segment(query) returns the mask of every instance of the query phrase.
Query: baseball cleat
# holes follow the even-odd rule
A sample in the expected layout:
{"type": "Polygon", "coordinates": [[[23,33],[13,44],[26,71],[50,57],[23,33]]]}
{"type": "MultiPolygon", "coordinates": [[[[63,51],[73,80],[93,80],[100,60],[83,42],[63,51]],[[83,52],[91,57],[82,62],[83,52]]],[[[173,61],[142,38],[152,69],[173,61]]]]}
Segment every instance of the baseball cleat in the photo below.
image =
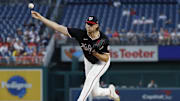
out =
{"type": "Polygon", "coordinates": [[[109,84],[110,94],[110,98],[114,100],[115,101],[120,101],[120,97],[119,96],[116,92],[115,90],[115,86],[111,84],[110,86],[109,84]]]}

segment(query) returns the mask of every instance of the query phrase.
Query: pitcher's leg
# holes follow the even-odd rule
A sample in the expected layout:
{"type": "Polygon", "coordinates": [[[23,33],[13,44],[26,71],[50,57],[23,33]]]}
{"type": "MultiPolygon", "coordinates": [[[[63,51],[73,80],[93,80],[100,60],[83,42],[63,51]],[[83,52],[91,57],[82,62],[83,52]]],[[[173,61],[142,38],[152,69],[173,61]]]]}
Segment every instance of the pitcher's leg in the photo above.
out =
{"type": "Polygon", "coordinates": [[[92,91],[92,94],[95,98],[95,96],[110,96],[110,89],[108,88],[102,88],[100,85],[99,80],[94,87],[92,91]]]}
{"type": "Polygon", "coordinates": [[[92,91],[93,96],[106,96],[114,100],[115,101],[120,101],[120,98],[118,94],[116,93],[115,86],[111,84],[111,86],[110,84],[108,88],[103,88],[99,86],[99,81],[94,87],[92,91]]]}
{"type": "Polygon", "coordinates": [[[84,58],[84,62],[85,70],[85,76],[87,76],[93,65],[93,64],[89,62],[86,58],[84,58]]]}
{"type": "Polygon", "coordinates": [[[78,101],[86,101],[87,98],[96,84],[99,80],[100,77],[105,73],[109,66],[110,62],[105,63],[105,62],[100,63],[102,64],[94,64],[93,66],[86,77],[86,78],[83,88],[79,97],[78,101]]]}

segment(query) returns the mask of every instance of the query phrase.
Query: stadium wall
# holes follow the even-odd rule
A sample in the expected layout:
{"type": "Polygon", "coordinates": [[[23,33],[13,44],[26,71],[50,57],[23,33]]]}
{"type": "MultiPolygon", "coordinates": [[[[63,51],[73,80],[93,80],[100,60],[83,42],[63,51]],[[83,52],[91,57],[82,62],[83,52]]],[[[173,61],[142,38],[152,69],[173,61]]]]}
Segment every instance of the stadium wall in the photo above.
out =
{"type": "MultiPolygon", "coordinates": [[[[142,81],[143,83],[143,88],[147,88],[147,84],[148,84],[150,80],[154,80],[158,85],[158,88],[175,88],[180,86],[180,72],[178,71],[109,71],[102,77],[102,81],[103,81],[107,84],[114,83],[112,84],[116,84],[116,87],[121,88],[137,88],[139,82],[142,81]]],[[[55,71],[57,72],[49,72],[50,81],[49,90],[49,101],[70,101],[69,97],[70,89],[71,88],[75,88],[79,87],[80,88],[84,81],[85,77],[84,73],[82,72],[75,71],[75,72],[60,72],[55,71]]]]}

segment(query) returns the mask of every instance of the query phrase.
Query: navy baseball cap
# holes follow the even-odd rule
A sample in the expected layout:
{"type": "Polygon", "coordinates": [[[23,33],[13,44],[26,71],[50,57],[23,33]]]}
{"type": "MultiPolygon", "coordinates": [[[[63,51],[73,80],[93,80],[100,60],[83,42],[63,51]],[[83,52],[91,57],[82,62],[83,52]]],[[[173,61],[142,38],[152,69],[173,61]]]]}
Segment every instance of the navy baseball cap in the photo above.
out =
{"type": "Polygon", "coordinates": [[[98,24],[98,21],[96,17],[94,16],[89,16],[87,20],[86,21],[87,24],[91,25],[98,24]]]}

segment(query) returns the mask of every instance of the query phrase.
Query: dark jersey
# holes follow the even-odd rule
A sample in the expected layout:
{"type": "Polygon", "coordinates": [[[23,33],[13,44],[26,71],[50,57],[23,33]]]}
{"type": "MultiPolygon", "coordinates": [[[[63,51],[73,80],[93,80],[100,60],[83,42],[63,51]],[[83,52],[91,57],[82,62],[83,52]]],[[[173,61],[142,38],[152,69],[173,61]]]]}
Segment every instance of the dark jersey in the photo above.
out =
{"type": "Polygon", "coordinates": [[[102,54],[105,53],[109,53],[109,48],[108,50],[109,45],[109,41],[107,37],[102,33],[100,31],[100,37],[98,39],[94,40],[93,40],[87,35],[87,31],[85,30],[78,29],[74,28],[68,28],[68,31],[72,38],[73,36],[79,43],[81,48],[82,48],[84,55],[88,60],[89,61],[93,64],[97,63],[99,61],[96,57],[91,54],[92,48],[93,46],[98,40],[103,39],[106,41],[106,45],[105,43],[104,45],[100,50],[98,53],[102,54]]]}

